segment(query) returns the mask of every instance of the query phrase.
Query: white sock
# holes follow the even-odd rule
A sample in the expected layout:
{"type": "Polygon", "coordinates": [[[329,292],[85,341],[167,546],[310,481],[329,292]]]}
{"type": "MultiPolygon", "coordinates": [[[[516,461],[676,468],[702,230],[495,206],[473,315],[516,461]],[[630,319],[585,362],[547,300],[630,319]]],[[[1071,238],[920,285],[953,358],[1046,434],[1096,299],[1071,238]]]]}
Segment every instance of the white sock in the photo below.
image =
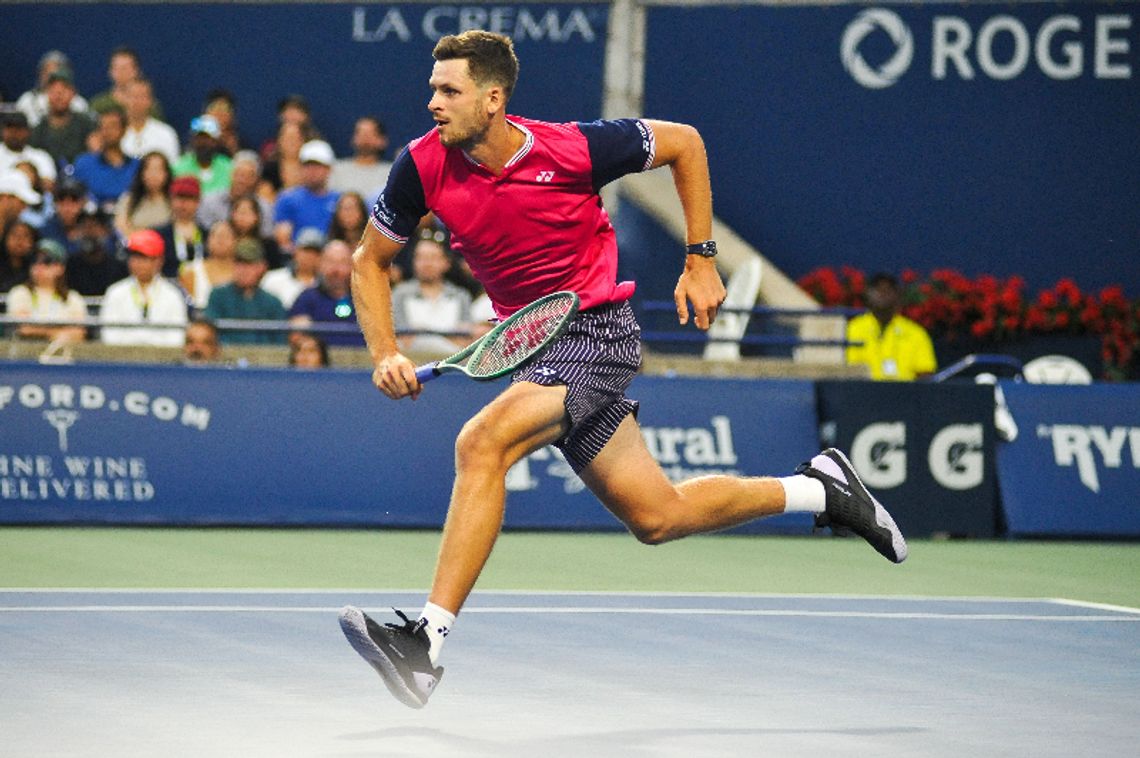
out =
{"type": "Polygon", "coordinates": [[[445,639],[449,633],[456,620],[456,616],[440,606],[427,602],[419,618],[428,620],[425,629],[430,642],[429,655],[432,665],[436,665],[445,639]]]}
{"type": "Polygon", "coordinates": [[[825,490],[821,481],[801,474],[776,479],[783,487],[785,494],[785,512],[806,512],[820,513],[825,510],[826,500],[825,490]]]}

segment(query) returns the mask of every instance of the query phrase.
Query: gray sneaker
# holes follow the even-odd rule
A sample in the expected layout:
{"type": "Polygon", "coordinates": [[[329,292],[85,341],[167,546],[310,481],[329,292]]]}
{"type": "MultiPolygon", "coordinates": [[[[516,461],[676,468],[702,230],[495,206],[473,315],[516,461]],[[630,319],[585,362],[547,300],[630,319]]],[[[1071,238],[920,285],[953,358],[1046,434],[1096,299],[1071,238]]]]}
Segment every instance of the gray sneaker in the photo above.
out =
{"type": "Polygon", "coordinates": [[[833,531],[848,530],[865,539],[875,550],[894,563],[901,563],[906,559],[908,552],[906,541],[890,514],[869,492],[844,454],[836,448],[829,448],[798,467],[795,472],[814,478],[824,484],[826,496],[826,511],[815,516],[816,527],[831,527],[833,531]]]}
{"type": "Polygon", "coordinates": [[[347,606],[341,610],[339,618],[341,629],[352,646],[380,675],[390,692],[405,705],[417,709],[423,708],[442,676],[444,668],[432,666],[429,655],[430,642],[424,628],[426,621],[414,622],[400,611],[393,608],[404,624],[378,624],[358,608],[347,606]]]}

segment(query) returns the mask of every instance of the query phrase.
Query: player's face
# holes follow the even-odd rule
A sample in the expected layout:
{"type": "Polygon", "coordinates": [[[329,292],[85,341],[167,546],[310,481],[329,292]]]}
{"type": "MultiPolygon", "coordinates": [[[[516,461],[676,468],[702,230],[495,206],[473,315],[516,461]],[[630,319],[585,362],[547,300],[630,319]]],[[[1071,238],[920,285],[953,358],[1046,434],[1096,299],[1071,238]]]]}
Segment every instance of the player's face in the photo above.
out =
{"type": "Polygon", "coordinates": [[[436,122],[441,141],[446,147],[457,146],[468,149],[478,143],[486,132],[490,124],[490,118],[484,102],[485,91],[469,76],[467,59],[452,59],[435,62],[429,84],[433,94],[428,106],[436,122]]]}

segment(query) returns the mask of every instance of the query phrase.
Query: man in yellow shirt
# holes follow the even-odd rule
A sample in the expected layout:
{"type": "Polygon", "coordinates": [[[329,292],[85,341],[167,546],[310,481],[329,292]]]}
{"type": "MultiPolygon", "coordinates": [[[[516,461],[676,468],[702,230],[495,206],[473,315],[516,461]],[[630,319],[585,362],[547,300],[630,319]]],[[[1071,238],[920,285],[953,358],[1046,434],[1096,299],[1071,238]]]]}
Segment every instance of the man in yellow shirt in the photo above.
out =
{"type": "Polygon", "coordinates": [[[870,279],[867,290],[868,312],[854,318],[847,324],[846,337],[849,342],[863,344],[846,348],[847,364],[863,364],[869,367],[872,378],[876,380],[898,380],[907,381],[933,373],[937,366],[931,339],[922,326],[898,313],[900,302],[900,291],[897,279],[890,274],[878,273],[870,279]]]}

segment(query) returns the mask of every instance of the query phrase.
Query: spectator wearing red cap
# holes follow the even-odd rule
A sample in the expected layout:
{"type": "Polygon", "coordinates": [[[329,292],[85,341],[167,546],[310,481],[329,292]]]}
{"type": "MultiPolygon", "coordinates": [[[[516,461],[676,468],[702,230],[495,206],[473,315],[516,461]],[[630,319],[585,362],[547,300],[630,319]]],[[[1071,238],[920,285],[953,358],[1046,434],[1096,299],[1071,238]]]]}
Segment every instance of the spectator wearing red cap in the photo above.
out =
{"type": "Polygon", "coordinates": [[[133,233],[123,245],[128,256],[129,277],[111,285],[104,295],[99,315],[102,341],[110,345],[182,346],[184,339],[184,328],[188,320],[186,300],[180,288],[160,276],[165,255],[165,246],[161,236],[154,231],[145,229],[133,233]],[[144,325],[173,325],[180,328],[159,328],[144,325]],[[137,324],[141,326],[113,326],[117,324],[137,324]]]}
{"type": "Polygon", "coordinates": [[[164,241],[166,249],[162,275],[169,278],[175,278],[179,276],[181,266],[205,255],[205,245],[207,230],[198,223],[196,219],[201,200],[201,186],[197,179],[191,176],[182,176],[173,180],[170,185],[171,223],[155,229],[164,241]]]}

